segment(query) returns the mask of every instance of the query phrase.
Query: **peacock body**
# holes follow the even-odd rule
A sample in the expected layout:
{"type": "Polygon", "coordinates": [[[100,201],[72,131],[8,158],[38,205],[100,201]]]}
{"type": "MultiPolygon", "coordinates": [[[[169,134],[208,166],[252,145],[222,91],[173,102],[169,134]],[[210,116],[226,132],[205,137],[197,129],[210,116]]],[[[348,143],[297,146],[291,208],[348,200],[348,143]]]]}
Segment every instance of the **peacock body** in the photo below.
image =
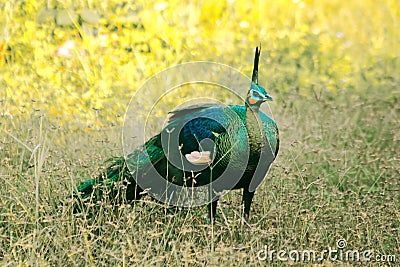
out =
{"type": "Polygon", "coordinates": [[[209,218],[213,221],[218,201],[218,193],[224,190],[243,189],[244,214],[246,218],[249,216],[250,208],[255,191],[266,175],[271,164],[277,155],[279,147],[279,139],[278,128],[275,121],[259,110],[260,106],[263,102],[272,100],[264,88],[258,85],[258,65],[260,50],[256,48],[252,81],[243,106],[234,105],[218,106],[208,104],[192,106],[172,111],[167,126],[158,134],[152,137],[144,144],[126,157],[113,158],[105,172],[96,179],[88,180],[80,185],[77,190],[83,199],[93,195],[101,197],[101,192],[96,192],[96,185],[105,185],[113,191],[113,187],[116,182],[124,182],[127,190],[121,194],[115,192],[115,196],[125,201],[139,200],[145,191],[154,186],[153,182],[156,175],[174,184],[187,187],[195,187],[210,185],[210,191],[209,218]]]}

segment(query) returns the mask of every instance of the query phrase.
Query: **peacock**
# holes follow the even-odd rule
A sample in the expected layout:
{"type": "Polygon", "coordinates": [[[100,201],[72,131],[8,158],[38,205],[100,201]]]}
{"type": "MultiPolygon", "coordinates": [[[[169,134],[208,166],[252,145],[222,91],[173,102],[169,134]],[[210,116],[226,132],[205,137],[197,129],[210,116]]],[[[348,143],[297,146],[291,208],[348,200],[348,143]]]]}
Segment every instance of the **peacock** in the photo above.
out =
{"type": "Polygon", "coordinates": [[[261,48],[256,47],[251,83],[243,105],[231,105],[199,104],[171,111],[168,123],[159,134],[154,136],[127,156],[113,158],[109,160],[109,165],[105,171],[95,179],[87,180],[77,187],[80,206],[84,205],[82,200],[86,199],[90,196],[97,200],[103,196],[104,187],[108,189],[113,200],[130,202],[139,199],[155,186],[155,177],[158,176],[172,184],[189,188],[194,188],[205,186],[209,189],[207,196],[208,210],[208,220],[214,224],[218,199],[223,191],[234,189],[243,189],[242,202],[244,206],[244,219],[249,220],[250,209],[255,191],[265,177],[271,164],[276,158],[279,148],[279,134],[276,122],[261,111],[260,107],[263,102],[273,100],[264,88],[258,84],[258,68],[261,48]],[[118,182],[124,184],[123,190],[117,189],[118,182]]]}

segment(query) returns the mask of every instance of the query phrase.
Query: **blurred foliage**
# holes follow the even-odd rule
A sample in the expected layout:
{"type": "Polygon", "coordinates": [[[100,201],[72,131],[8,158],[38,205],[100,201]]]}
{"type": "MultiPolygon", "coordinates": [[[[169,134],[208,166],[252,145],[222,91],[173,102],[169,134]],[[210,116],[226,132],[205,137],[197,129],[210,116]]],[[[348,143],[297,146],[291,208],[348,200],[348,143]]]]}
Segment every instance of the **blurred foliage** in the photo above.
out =
{"type": "Polygon", "coordinates": [[[398,97],[400,41],[400,5],[398,0],[355,0],[351,1],[337,0],[283,0],[255,1],[229,0],[225,1],[207,0],[200,3],[189,1],[105,1],[28,1],[5,1],[1,3],[0,70],[0,114],[4,117],[27,116],[36,112],[47,115],[58,125],[73,121],[89,127],[121,122],[127,104],[133,94],[148,77],[168,67],[184,62],[200,60],[209,60],[231,65],[249,76],[252,66],[253,48],[262,42],[263,51],[260,83],[270,89],[273,95],[293,92],[307,96],[319,91],[341,92],[347,90],[366,95],[377,88],[386,88],[385,97],[398,97]],[[59,10],[64,15],[54,15],[52,10],[59,10]]]}

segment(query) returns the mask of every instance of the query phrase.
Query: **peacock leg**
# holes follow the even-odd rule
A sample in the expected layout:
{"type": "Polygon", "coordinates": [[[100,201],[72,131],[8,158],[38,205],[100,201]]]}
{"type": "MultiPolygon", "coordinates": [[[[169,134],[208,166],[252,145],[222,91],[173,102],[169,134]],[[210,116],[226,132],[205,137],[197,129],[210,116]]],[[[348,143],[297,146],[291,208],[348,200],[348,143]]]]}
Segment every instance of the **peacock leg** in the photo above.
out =
{"type": "Polygon", "coordinates": [[[248,188],[245,187],[243,190],[243,196],[242,201],[244,204],[244,217],[247,222],[249,218],[250,209],[252,201],[254,194],[254,190],[253,192],[249,192],[248,188]]]}
{"type": "Polygon", "coordinates": [[[218,200],[214,201],[208,204],[208,218],[211,224],[214,224],[215,220],[216,210],[218,202],[218,200]]]}
{"type": "Polygon", "coordinates": [[[128,202],[130,201],[134,201],[139,200],[142,196],[142,194],[140,194],[144,191],[134,182],[130,182],[132,183],[128,184],[125,195],[125,197],[128,202]]]}

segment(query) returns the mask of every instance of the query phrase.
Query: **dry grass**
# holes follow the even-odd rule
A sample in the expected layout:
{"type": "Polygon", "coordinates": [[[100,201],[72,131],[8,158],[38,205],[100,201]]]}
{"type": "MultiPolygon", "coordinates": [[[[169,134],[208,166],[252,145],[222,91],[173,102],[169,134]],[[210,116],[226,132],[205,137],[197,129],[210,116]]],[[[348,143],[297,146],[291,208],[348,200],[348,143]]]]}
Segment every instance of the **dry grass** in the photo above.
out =
{"type": "Polygon", "coordinates": [[[348,248],[360,250],[373,249],[375,254],[398,254],[400,241],[399,230],[399,163],[398,102],[356,97],[350,94],[341,96],[326,94],[318,101],[298,95],[286,95],[286,108],[279,99],[274,110],[281,129],[282,146],[281,151],[267,179],[257,191],[249,225],[243,224],[239,192],[232,192],[224,197],[218,210],[219,216],[213,229],[205,223],[206,207],[175,211],[147,199],[132,206],[125,205],[113,210],[107,202],[101,203],[95,216],[73,215],[70,208],[71,203],[64,201],[78,181],[96,175],[106,157],[121,153],[119,147],[119,127],[87,134],[82,132],[54,129],[39,116],[32,116],[29,120],[18,122],[18,139],[7,133],[2,141],[1,196],[2,207],[1,220],[1,243],[4,263],[23,262],[28,264],[109,265],[123,264],[152,265],[182,265],[186,264],[205,265],[229,265],[233,262],[239,265],[258,265],[257,253],[267,245],[272,249],[311,249],[318,251],[336,246],[336,240],[343,238],[348,242],[348,248]]]}

